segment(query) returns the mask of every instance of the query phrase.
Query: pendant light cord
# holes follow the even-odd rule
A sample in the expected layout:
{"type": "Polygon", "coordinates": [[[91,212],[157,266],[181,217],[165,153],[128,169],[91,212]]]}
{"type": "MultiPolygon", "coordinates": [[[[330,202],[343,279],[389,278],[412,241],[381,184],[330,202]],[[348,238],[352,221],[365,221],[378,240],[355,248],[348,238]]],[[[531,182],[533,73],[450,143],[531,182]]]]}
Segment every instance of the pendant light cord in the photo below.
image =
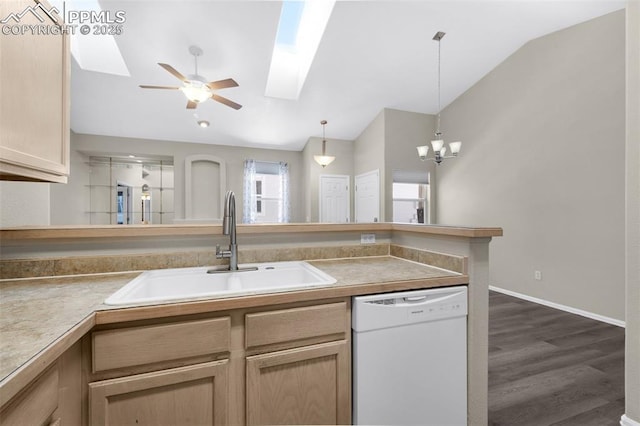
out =
{"type": "Polygon", "coordinates": [[[322,151],[322,156],[325,156],[326,152],[326,147],[325,130],[326,120],[323,120],[321,123],[323,128],[323,132],[322,151]]]}
{"type": "Polygon", "coordinates": [[[441,49],[440,48],[441,39],[442,38],[438,39],[438,106],[437,127],[436,134],[439,135],[440,133],[440,122],[441,100],[441,58],[440,53],[441,49]]]}

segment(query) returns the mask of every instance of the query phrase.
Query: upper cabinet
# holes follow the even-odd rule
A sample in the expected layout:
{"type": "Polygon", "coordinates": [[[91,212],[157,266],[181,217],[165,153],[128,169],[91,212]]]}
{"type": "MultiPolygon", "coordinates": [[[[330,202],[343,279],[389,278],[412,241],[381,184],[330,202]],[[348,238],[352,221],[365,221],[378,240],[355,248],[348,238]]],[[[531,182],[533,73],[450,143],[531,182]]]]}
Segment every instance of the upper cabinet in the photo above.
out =
{"type": "Polygon", "coordinates": [[[50,16],[51,6],[45,0],[1,0],[0,5],[0,19],[7,21],[1,25],[0,47],[0,179],[66,183],[69,172],[69,140],[70,132],[69,117],[70,59],[69,38],[62,29],[60,17],[56,23],[50,16]]]}

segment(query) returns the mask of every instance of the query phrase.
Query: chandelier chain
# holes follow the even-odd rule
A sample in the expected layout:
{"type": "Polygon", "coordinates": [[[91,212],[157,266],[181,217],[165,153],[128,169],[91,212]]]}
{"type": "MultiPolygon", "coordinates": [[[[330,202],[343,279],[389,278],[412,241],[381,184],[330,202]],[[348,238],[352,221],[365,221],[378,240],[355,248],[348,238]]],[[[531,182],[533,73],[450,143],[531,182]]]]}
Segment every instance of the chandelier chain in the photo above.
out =
{"type": "Polygon", "coordinates": [[[441,43],[441,39],[438,39],[438,107],[437,124],[437,128],[436,133],[440,135],[440,120],[441,100],[441,47],[440,49],[441,43]]]}

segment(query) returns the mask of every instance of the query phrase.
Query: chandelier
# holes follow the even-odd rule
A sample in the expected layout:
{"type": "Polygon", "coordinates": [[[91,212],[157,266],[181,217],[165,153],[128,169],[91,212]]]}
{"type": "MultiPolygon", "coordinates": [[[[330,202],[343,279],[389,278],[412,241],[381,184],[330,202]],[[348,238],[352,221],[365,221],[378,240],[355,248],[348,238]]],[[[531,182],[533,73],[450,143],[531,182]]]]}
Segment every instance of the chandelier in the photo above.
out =
{"type": "Polygon", "coordinates": [[[435,135],[435,139],[430,142],[434,153],[434,157],[428,157],[429,145],[419,146],[417,148],[420,160],[424,161],[429,160],[433,161],[437,164],[440,164],[444,159],[457,157],[460,150],[462,142],[458,141],[449,143],[449,147],[450,155],[447,155],[447,149],[440,130],[441,95],[440,49],[440,43],[445,34],[446,33],[438,31],[432,39],[438,42],[438,109],[436,130],[435,135]]]}

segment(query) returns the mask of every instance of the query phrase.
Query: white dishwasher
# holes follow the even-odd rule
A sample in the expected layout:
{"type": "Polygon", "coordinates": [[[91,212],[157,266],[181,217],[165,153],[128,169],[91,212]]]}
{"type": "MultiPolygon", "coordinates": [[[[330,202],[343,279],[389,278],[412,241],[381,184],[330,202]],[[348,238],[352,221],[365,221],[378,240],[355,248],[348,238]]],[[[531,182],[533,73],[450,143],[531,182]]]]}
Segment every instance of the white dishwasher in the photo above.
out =
{"type": "Polygon", "coordinates": [[[439,426],[452,425],[459,426],[467,424],[467,287],[453,287],[354,297],[352,318],[353,338],[353,420],[355,425],[428,425],[439,426]]]}

